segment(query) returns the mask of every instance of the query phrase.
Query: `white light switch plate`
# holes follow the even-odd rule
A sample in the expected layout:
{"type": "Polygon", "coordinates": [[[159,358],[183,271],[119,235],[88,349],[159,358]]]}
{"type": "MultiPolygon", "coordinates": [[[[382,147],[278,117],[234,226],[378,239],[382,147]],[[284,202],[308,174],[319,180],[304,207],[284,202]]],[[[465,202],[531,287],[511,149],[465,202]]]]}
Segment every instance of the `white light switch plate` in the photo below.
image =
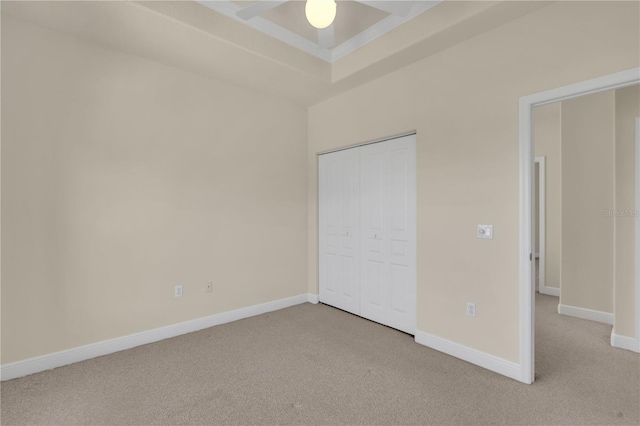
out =
{"type": "Polygon", "coordinates": [[[493,226],[491,225],[478,225],[477,232],[477,238],[489,239],[493,239],[493,226]]]}

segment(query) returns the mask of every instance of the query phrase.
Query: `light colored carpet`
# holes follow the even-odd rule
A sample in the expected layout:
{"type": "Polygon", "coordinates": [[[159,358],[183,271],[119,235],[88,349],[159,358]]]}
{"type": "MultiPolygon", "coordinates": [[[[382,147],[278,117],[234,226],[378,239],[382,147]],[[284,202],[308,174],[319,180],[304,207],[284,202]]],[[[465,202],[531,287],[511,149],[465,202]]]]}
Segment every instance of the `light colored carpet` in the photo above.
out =
{"type": "Polygon", "coordinates": [[[640,420],[640,360],[637,354],[609,347],[610,326],[557,315],[557,298],[537,295],[537,356],[538,382],[528,386],[414,343],[413,337],[324,305],[301,305],[3,383],[1,387],[1,424],[110,424],[466,424],[638,424],[640,420]]]}

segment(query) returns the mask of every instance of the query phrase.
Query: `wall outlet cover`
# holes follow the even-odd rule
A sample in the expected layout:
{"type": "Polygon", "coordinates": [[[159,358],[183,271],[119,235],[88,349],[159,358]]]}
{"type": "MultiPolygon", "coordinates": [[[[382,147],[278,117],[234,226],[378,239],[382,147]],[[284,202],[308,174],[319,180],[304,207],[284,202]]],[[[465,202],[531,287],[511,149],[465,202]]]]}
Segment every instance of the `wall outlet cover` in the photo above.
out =
{"type": "Polygon", "coordinates": [[[466,312],[467,316],[474,317],[476,316],[476,307],[475,303],[468,302],[466,308],[466,312]]]}
{"type": "Polygon", "coordinates": [[[478,225],[477,232],[477,238],[488,239],[493,239],[493,225],[478,225]]]}

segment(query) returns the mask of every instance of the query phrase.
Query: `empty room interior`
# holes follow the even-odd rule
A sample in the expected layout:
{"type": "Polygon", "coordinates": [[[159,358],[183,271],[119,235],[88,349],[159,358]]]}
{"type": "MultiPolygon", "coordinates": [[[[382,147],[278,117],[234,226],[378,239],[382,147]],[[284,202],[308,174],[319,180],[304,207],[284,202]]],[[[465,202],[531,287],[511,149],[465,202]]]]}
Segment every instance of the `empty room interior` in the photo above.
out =
{"type": "Polygon", "coordinates": [[[0,421],[6,425],[297,424],[640,424],[640,1],[285,0],[77,1],[1,1],[1,128],[0,421]]]}

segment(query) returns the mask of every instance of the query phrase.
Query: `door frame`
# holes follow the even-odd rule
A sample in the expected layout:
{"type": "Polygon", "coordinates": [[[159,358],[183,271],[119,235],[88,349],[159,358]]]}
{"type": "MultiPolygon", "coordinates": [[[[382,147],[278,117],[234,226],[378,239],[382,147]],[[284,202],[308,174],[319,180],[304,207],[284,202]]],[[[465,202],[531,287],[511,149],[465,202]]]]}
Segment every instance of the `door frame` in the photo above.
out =
{"type": "MultiPolygon", "coordinates": [[[[519,268],[519,349],[520,381],[529,384],[534,383],[535,377],[535,271],[532,261],[535,252],[534,227],[534,207],[535,203],[534,184],[535,177],[534,156],[533,112],[535,107],[581,96],[624,87],[640,83],[640,67],[628,70],[521,97],[519,101],[519,167],[520,221],[519,225],[520,245],[519,268]]],[[[638,297],[636,302],[636,344],[639,336],[638,309],[638,297]]],[[[638,277],[636,273],[636,298],[640,290],[638,277]]],[[[636,233],[636,247],[638,237],[636,233]]]]}
{"type": "Polygon", "coordinates": [[[635,326],[635,351],[640,353],[640,117],[635,118],[635,196],[636,230],[635,253],[636,262],[635,267],[635,290],[636,302],[635,317],[636,321],[635,326]]]}

